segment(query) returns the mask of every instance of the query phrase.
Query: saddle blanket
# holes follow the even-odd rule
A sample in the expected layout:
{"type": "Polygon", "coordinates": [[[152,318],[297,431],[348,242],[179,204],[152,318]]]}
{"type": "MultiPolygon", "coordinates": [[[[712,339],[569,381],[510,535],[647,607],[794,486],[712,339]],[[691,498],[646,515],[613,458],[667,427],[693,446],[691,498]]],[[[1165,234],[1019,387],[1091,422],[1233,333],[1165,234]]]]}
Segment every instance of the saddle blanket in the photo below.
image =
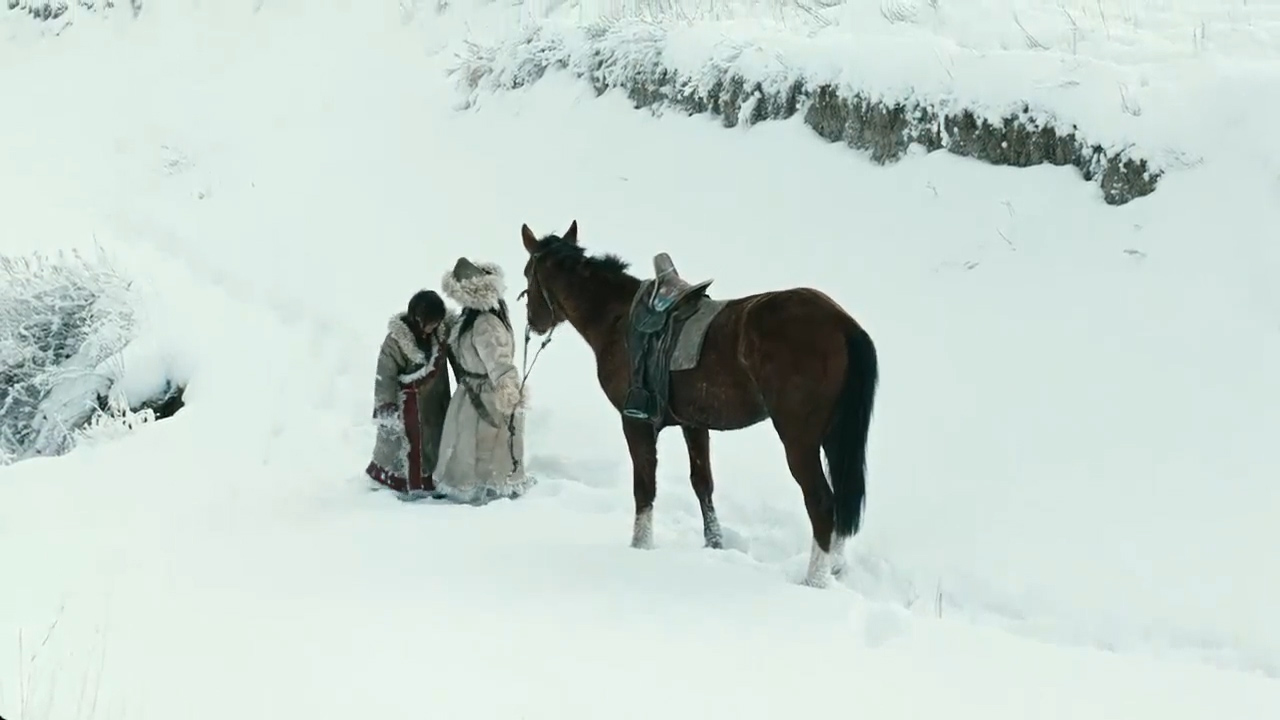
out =
{"type": "Polygon", "coordinates": [[[705,337],[711,323],[726,305],[726,301],[703,298],[700,302],[694,314],[688,318],[680,329],[678,338],[672,354],[670,371],[681,371],[694,369],[699,362],[705,337]]]}

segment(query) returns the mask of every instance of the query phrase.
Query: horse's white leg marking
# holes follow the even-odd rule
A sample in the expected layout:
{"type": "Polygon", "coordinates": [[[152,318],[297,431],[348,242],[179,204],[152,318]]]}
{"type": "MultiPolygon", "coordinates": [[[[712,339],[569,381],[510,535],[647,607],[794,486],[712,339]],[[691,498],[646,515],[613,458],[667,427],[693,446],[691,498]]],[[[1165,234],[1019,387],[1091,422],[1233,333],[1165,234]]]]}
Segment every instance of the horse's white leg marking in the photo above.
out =
{"type": "Polygon", "coordinates": [[[832,575],[839,576],[845,571],[847,561],[845,555],[845,546],[848,538],[837,537],[834,531],[831,543],[831,565],[832,575]]]}
{"type": "Polygon", "coordinates": [[[631,543],[631,547],[639,549],[651,549],[653,546],[653,508],[651,507],[636,514],[633,529],[633,537],[631,543]]]}
{"type": "Polygon", "coordinates": [[[814,540],[811,551],[811,556],[806,576],[802,584],[817,588],[823,588],[827,586],[831,576],[831,557],[829,553],[823,551],[814,540]]]}
{"type": "Polygon", "coordinates": [[[705,546],[714,549],[721,549],[723,546],[722,531],[719,523],[717,514],[714,508],[710,508],[703,506],[702,512],[704,527],[704,534],[705,546]]]}

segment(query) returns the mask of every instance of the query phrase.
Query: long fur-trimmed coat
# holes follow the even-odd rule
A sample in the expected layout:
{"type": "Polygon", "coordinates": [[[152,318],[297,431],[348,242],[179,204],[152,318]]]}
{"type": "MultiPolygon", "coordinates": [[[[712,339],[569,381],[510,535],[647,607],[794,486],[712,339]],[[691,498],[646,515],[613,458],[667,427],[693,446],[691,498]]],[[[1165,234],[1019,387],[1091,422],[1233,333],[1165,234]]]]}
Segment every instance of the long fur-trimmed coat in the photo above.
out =
{"type": "Polygon", "coordinates": [[[374,387],[374,418],[377,429],[372,460],[366,471],[373,480],[400,492],[431,491],[434,486],[431,475],[439,456],[440,443],[450,396],[448,373],[446,339],[457,320],[456,314],[451,314],[441,323],[427,343],[420,343],[401,313],[389,318],[386,336],[379,350],[374,387]]]}
{"type": "Polygon", "coordinates": [[[442,293],[463,307],[460,318],[452,327],[447,341],[457,365],[458,385],[449,404],[439,458],[433,475],[438,489],[453,499],[464,502],[480,503],[499,497],[521,496],[532,482],[524,470],[524,406],[520,374],[516,365],[513,328],[496,313],[506,310],[502,300],[505,289],[503,271],[494,263],[475,263],[489,274],[460,282],[447,272],[441,282],[442,293]]]}

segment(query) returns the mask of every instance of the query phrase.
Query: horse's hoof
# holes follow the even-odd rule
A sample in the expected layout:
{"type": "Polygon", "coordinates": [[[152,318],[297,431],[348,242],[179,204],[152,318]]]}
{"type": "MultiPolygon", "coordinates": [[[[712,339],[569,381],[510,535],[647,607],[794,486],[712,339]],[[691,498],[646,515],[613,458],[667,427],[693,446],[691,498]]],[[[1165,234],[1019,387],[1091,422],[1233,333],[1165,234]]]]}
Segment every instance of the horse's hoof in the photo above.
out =
{"type": "Polygon", "coordinates": [[[830,575],[821,575],[817,576],[808,576],[803,579],[800,584],[803,586],[815,589],[824,589],[828,587],[831,577],[830,575]]]}
{"type": "Polygon", "coordinates": [[[653,526],[652,509],[640,512],[636,515],[632,535],[631,547],[637,549],[650,549],[653,545],[653,526]]]}

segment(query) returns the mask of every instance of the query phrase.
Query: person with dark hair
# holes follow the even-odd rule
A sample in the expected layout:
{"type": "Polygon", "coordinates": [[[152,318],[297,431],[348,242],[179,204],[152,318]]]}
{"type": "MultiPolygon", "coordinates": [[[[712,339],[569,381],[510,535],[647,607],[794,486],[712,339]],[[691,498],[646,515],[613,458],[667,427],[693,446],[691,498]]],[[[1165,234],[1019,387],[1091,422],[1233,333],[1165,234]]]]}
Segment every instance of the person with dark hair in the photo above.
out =
{"type": "Polygon", "coordinates": [[[447,309],[441,296],[434,291],[422,290],[411,296],[406,311],[391,316],[377,359],[373,415],[377,430],[372,459],[366,470],[376,489],[388,488],[396,492],[401,499],[410,500],[436,494],[432,473],[438,458],[444,422],[451,395],[447,361],[448,353],[447,338],[457,320],[457,314],[447,309]]]}
{"type": "Polygon", "coordinates": [[[459,257],[453,269],[443,275],[441,290],[463,308],[448,338],[450,360],[458,384],[447,412],[440,454],[434,475],[438,489],[453,501],[481,504],[497,498],[514,498],[523,494],[534,482],[524,469],[524,413],[526,394],[514,355],[515,342],[507,305],[503,299],[505,278],[499,265],[486,262],[476,263],[459,257]]]}

